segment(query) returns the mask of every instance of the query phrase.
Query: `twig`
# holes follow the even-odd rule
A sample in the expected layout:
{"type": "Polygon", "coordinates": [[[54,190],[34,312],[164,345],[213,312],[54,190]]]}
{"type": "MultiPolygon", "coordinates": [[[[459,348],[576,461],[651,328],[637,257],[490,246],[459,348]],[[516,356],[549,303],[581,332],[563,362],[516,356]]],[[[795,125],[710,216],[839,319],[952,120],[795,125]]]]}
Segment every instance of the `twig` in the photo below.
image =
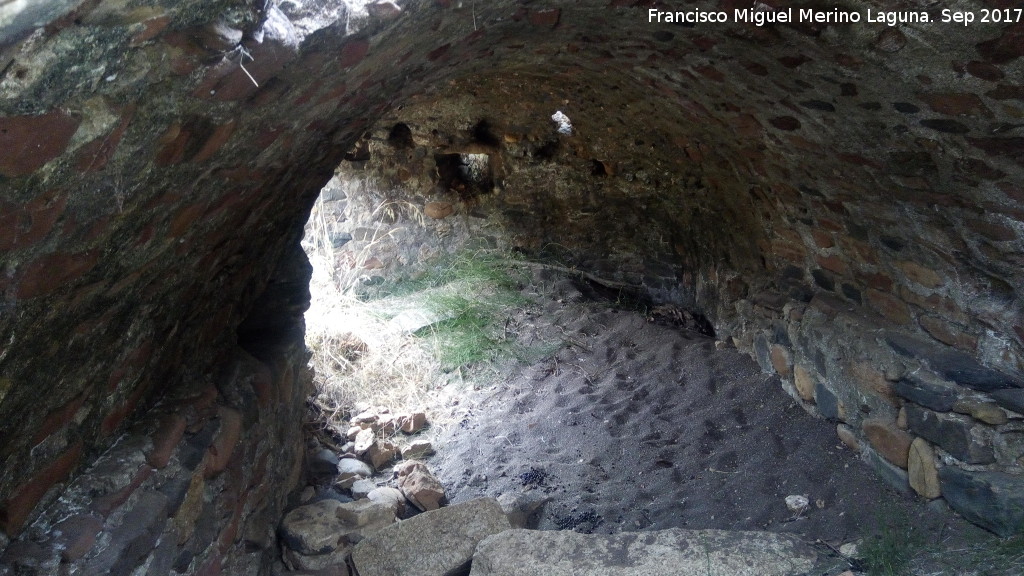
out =
{"type": "Polygon", "coordinates": [[[244,58],[247,57],[254,62],[255,60],[251,55],[245,48],[240,46],[240,58],[239,65],[241,69],[253,83],[259,89],[259,84],[255,79],[244,66],[244,58]]]}

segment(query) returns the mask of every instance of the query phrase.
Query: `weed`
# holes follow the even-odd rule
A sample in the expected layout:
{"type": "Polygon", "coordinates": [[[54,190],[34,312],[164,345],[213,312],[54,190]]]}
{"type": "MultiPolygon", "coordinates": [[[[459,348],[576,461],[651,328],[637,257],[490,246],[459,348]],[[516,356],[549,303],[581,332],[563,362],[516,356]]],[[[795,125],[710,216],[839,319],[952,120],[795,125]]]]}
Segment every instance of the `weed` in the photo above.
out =
{"type": "Polygon", "coordinates": [[[882,521],[882,527],[877,533],[866,539],[860,548],[861,561],[868,574],[872,576],[899,576],[908,574],[912,558],[920,549],[923,543],[913,529],[905,520],[889,518],[882,521]]]}

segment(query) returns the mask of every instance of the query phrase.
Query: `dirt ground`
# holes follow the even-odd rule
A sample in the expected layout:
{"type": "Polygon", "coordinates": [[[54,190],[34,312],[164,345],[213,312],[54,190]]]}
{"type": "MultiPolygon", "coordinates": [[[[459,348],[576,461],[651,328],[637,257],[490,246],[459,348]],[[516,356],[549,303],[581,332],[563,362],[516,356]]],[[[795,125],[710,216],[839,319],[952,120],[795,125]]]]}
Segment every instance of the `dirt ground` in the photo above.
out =
{"type": "MultiPolygon", "coordinates": [[[[475,374],[472,386],[457,388],[437,408],[452,423],[435,430],[437,453],[428,463],[445,486],[452,502],[508,493],[529,493],[551,499],[534,517],[531,527],[605,533],[684,527],[791,532],[835,548],[882,530],[897,521],[927,542],[951,550],[985,534],[941,505],[898,494],[837,438],[834,424],[811,416],[783,391],[777,379],[764,375],[750,357],[733,349],[716,350],[714,339],[697,332],[655,322],[600,297],[579,281],[546,270],[536,276],[531,296],[537,304],[510,324],[528,346],[564,342],[558,352],[535,364],[475,374]],[[797,515],[784,502],[789,495],[805,495],[812,504],[797,515]]],[[[915,558],[915,574],[968,574],[943,566],[945,559],[915,558]]]]}

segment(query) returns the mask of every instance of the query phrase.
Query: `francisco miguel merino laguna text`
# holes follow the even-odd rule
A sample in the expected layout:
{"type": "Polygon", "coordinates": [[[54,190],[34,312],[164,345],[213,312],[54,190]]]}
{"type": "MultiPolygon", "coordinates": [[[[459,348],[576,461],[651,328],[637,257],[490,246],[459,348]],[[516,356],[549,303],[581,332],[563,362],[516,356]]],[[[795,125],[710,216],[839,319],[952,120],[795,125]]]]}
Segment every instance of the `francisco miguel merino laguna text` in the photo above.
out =
{"type": "Polygon", "coordinates": [[[916,22],[925,23],[932,22],[929,13],[922,11],[874,11],[868,8],[866,18],[858,11],[848,11],[835,8],[830,10],[800,9],[767,10],[751,8],[733,10],[733,18],[729,19],[729,13],[724,11],[707,11],[697,8],[687,11],[663,11],[655,9],[648,9],[648,23],[683,23],[687,24],[706,23],[744,22],[762,26],[766,24],[802,22],[827,23],[884,23],[890,26],[899,24],[916,22]]]}

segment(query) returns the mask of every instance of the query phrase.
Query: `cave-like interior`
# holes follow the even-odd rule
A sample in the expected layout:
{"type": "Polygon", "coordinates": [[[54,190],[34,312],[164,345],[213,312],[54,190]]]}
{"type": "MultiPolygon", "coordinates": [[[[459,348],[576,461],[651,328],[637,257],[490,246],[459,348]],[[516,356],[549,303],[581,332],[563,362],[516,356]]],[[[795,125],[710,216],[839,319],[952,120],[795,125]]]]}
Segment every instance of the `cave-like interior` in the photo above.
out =
{"type": "MultiPolygon", "coordinates": [[[[84,531],[125,513],[148,531],[103,566],[126,575],[167,542],[189,552],[186,573],[253,573],[272,550],[275,524],[301,474],[305,401],[310,392],[302,314],[308,304],[309,267],[298,243],[313,203],[338,168],[365,170],[429,216],[439,250],[478,241],[545,258],[629,287],[650,301],[686,309],[720,340],[747,352],[797,400],[873,456],[876,467],[987,529],[1008,536],[1024,521],[1024,21],[941,23],[945,2],[850,0],[848,11],[929,14],[932,22],[786,23],[761,25],[732,21],[733,10],[819,9],[817,2],[778,0],[747,7],[741,2],[399,0],[357,7],[335,2],[255,0],[40,0],[0,2],[0,513],[0,548],[12,549],[59,520],[84,531]],[[726,11],[731,22],[698,24],[651,22],[651,10],[726,11]],[[887,458],[891,445],[914,441],[909,471],[887,458]],[[76,515],[46,516],[55,503],[70,506],[76,515]],[[114,452],[107,470],[90,467],[114,452]]],[[[399,247],[352,262],[354,275],[399,274],[412,260],[399,247]]],[[[60,566],[86,566],[97,553],[69,554],[66,541],[49,548],[60,566]]],[[[1014,0],[966,0],[957,10],[1019,9],[1014,0]]],[[[22,546],[6,558],[47,557],[22,546]]]]}

